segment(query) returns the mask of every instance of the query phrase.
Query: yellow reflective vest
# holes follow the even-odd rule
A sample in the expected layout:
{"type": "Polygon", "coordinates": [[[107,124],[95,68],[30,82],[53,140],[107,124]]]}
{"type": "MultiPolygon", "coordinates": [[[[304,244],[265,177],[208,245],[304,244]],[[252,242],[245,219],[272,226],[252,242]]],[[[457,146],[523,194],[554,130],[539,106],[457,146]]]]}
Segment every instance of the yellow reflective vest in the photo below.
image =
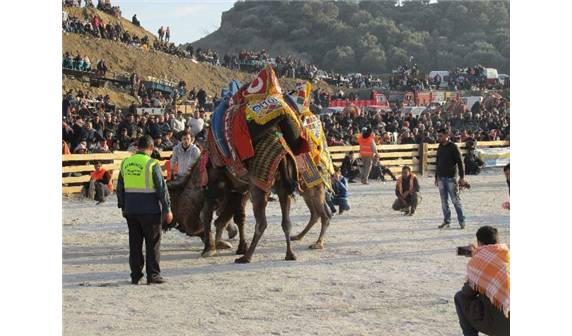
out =
{"type": "Polygon", "coordinates": [[[121,172],[123,179],[125,192],[132,193],[155,193],[155,186],[153,181],[152,174],[155,165],[158,164],[158,161],[145,154],[137,153],[128,158],[124,159],[121,165],[121,172]]]}

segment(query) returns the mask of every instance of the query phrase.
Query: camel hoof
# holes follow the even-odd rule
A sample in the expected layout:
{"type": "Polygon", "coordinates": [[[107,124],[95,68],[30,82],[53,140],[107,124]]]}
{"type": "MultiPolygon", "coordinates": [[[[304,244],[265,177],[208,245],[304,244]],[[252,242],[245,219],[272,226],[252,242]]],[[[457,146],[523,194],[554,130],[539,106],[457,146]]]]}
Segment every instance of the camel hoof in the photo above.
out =
{"type": "Polygon", "coordinates": [[[211,257],[215,255],[216,255],[216,250],[212,249],[208,249],[210,250],[203,251],[201,255],[201,257],[211,257]]]}
{"type": "Polygon", "coordinates": [[[235,259],[235,263],[243,264],[246,263],[250,263],[250,259],[245,256],[242,256],[242,257],[235,259]]]}
{"type": "Polygon", "coordinates": [[[228,242],[220,240],[222,241],[216,241],[216,249],[232,249],[232,244],[228,242]]]}
{"type": "Polygon", "coordinates": [[[315,243],[311,245],[308,247],[311,249],[323,249],[324,245],[323,247],[323,243],[315,243]]]}
{"type": "Polygon", "coordinates": [[[289,239],[293,241],[298,241],[302,240],[303,236],[299,235],[295,235],[297,236],[293,236],[289,239]]]}
{"type": "Polygon", "coordinates": [[[244,243],[245,244],[239,244],[239,246],[236,253],[238,255],[244,255],[248,249],[248,244],[244,243]]]}
{"type": "Polygon", "coordinates": [[[289,261],[293,261],[297,259],[294,253],[292,252],[288,253],[288,251],[285,258],[285,260],[289,261]]]}

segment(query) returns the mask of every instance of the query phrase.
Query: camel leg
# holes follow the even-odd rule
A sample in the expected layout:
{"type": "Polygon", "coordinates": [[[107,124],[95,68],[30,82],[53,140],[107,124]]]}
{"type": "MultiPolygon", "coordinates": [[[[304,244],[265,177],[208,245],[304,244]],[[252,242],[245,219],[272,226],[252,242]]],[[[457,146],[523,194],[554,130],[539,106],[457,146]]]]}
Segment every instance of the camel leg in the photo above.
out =
{"type": "Polygon", "coordinates": [[[256,221],[255,230],[254,236],[249,248],[245,254],[241,257],[235,260],[235,263],[249,263],[255,250],[257,245],[267,226],[266,214],[265,212],[268,200],[267,199],[267,193],[257,187],[253,183],[250,186],[250,192],[252,200],[254,216],[256,221]]]}
{"type": "Polygon", "coordinates": [[[224,229],[228,226],[229,222],[232,218],[234,211],[232,203],[224,205],[225,207],[217,218],[214,223],[215,225],[215,239],[216,249],[228,249],[232,248],[232,244],[222,239],[222,235],[224,231],[224,229]]]}
{"type": "Polygon", "coordinates": [[[207,199],[205,203],[201,212],[201,218],[203,225],[203,230],[205,246],[201,255],[203,257],[208,257],[212,256],[216,254],[216,248],[211,229],[211,223],[213,215],[215,205],[215,201],[207,199]]]}
{"type": "Polygon", "coordinates": [[[311,245],[310,244],[310,249],[323,249],[324,241],[324,237],[330,221],[330,217],[327,212],[325,206],[325,191],[323,186],[321,186],[316,190],[317,194],[317,197],[313,197],[313,204],[314,204],[313,208],[316,213],[316,215],[320,217],[321,221],[321,230],[317,242],[311,245]]]}
{"type": "Polygon", "coordinates": [[[322,207],[318,205],[316,205],[316,209],[318,209],[318,216],[320,217],[321,221],[321,230],[317,242],[309,246],[310,249],[323,249],[324,241],[324,237],[327,229],[329,225],[330,219],[326,212],[326,210],[322,207]]]}
{"type": "Polygon", "coordinates": [[[245,230],[244,232],[246,218],[245,207],[249,197],[248,193],[244,193],[246,194],[239,196],[241,197],[240,202],[240,206],[235,209],[234,220],[235,224],[237,224],[239,232],[239,245],[236,254],[240,255],[244,255],[248,249],[248,244],[245,239],[245,230]]]}
{"type": "Polygon", "coordinates": [[[295,241],[302,240],[303,238],[315,224],[317,221],[319,217],[316,211],[313,207],[313,203],[311,199],[310,195],[306,194],[309,192],[305,191],[302,195],[307,206],[310,211],[311,216],[305,228],[298,235],[291,237],[291,240],[295,241]]]}
{"type": "Polygon", "coordinates": [[[288,192],[284,189],[286,188],[278,187],[278,193],[282,215],[282,227],[285,235],[287,247],[286,255],[285,260],[296,260],[296,256],[292,250],[290,237],[292,225],[289,214],[292,199],[288,192]]]}

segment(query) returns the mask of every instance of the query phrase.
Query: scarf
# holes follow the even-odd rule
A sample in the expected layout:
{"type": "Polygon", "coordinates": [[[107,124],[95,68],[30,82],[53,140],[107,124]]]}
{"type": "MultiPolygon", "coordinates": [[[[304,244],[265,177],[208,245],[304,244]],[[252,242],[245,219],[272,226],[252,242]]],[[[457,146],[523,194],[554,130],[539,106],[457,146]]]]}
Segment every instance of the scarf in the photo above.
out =
{"type": "Polygon", "coordinates": [[[503,311],[504,315],[508,317],[510,309],[510,281],[509,266],[510,260],[508,247],[504,244],[495,244],[493,245],[485,245],[477,247],[477,251],[467,265],[467,279],[469,283],[475,290],[484,295],[498,308],[503,311]]]}

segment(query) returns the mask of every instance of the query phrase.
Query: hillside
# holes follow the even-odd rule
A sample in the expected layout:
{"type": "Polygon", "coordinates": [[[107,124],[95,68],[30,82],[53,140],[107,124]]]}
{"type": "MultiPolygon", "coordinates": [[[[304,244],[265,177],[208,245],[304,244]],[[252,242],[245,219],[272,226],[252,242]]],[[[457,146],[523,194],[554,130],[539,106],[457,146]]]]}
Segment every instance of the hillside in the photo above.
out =
{"type": "Polygon", "coordinates": [[[235,3],[234,7],[222,14],[221,27],[211,34],[193,43],[195,47],[212,48],[222,52],[250,49],[256,50],[267,49],[273,55],[293,54],[324,69],[351,72],[388,73],[398,65],[408,62],[411,55],[417,64],[425,71],[481,64],[498,68],[501,73],[509,73],[510,41],[509,1],[440,1],[435,4],[428,4],[424,1],[407,1],[400,7],[395,7],[395,1],[296,1],[264,2],[248,1],[235,3]]]}
{"type": "MultiPolygon", "coordinates": [[[[98,39],[77,34],[62,33],[62,53],[69,52],[75,55],[79,52],[82,56],[87,54],[94,65],[101,58],[105,59],[112,73],[136,73],[143,79],[149,76],[170,80],[176,82],[183,80],[187,83],[188,88],[204,88],[209,96],[220,93],[221,88],[227,85],[230,80],[237,79],[244,81],[251,80],[254,74],[232,71],[226,68],[205,63],[201,63],[153,50],[146,50],[110,40],[98,39]]],[[[90,92],[91,95],[109,94],[113,102],[121,106],[126,106],[136,101],[135,97],[117,88],[98,88],[90,87],[89,83],[64,77],[62,90],[77,89],[90,92]]],[[[139,27],[133,26],[129,20],[121,19],[124,28],[140,36],[152,34],[139,27]]],[[[66,8],[70,15],[79,16],[85,9],[66,8]]],[[[99,14],[105,23],[109,20],[118,20],[102,12],[92,9],[99,14]]],[[[285,88],[290,88],[294,86],[295,81],[280,79],[285,88]]],[[[325,83],[318,83],[316,87],[329,89],[325,83]]]]}

